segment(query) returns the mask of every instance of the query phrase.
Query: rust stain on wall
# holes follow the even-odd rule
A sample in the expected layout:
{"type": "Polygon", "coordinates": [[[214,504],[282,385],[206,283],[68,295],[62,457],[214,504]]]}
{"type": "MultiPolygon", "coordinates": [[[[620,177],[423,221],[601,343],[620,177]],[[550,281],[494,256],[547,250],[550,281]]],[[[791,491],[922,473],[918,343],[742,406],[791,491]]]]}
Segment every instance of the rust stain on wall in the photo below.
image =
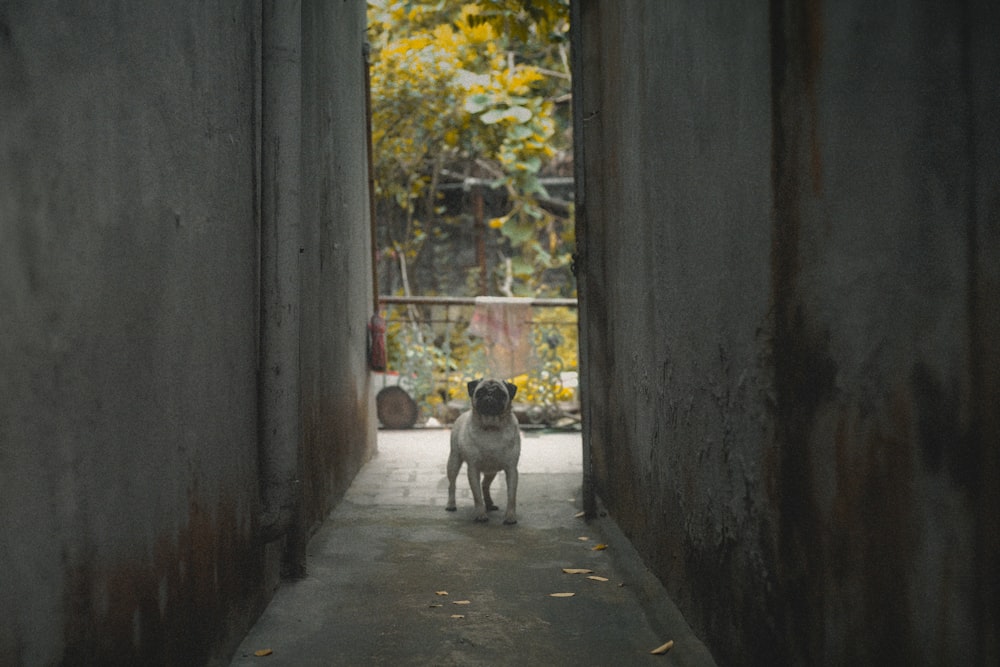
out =
{"type": "Polygon", "coordinates": [[[803,3],[801,9],[801,28],[805,37],[802,52],[802,77],[808,109],[810,171],[813,196],[819,196],[822,191],[823,170],[821,145],[819,139],[819,91],[822,57],[824,46],[824,34],[822,16],[822,3],[818,0],[803,3]]]}
{"type": "Polygon", "coordinates": [[[898,388],[880,405],[840,407],[834,436],[836,492],[828,519],[816,527],[829,553],[828,566],[819,574],[824,582],[826,602],[829,609],[855,609],[858,613],[840,614],[840,622],[850,623],[839,631],[858,637],[893,638],[893,644],[863,639],[838,648],[838,654],[847,660],[870,664],[919,662],[919,656],[906,654],[907,647],[915,646],[914,628],[907,622],[911,602],[907,573],[900,563],[902,555],[912,553],[916,547],[916,532],[912,514],[914,502],[910,400],[906,388],[898,388]]]}
{"type": "Polygon", "coordinates": [[[187,525],[176,535],[160,536],[149,559],[136,557],[113,569],[93,564],[97,557],[86,558],[68,570],[64,665],[120,664],[169,665],[201,664],[226,656],[241,638],[234,635],[235,629],[245,627],[266,603],[260,590],[264,565],[262,548],[253,543],[252,532],[241,522],[232,502],[222,501],[213,517],[196,498],[191,498],[187,525]]]}
{"type": "Polygon", "coordinates": [[[782,589],[775,596],[775,632],[791,654],[776,657],[804,665],[819,659],[822,640],[823,585],[815,573],[824,568],[824,550],[816,531],[821,517],[813,493],[811,437],[817,412],[835,394],[836,365],[828,350],[827,335],[813,320],[800,289],[804,199],[821,191],[821,161],[817,138],[817,91],[822,49],[821,3],[772,0],[770,7],[771,52],[773,232],[771,254],[773,328],[772,357],[775,399],[774,414],[776,445],[765,464],[770,476],[770,494],[777,513],[773,565],[782,589]]]}

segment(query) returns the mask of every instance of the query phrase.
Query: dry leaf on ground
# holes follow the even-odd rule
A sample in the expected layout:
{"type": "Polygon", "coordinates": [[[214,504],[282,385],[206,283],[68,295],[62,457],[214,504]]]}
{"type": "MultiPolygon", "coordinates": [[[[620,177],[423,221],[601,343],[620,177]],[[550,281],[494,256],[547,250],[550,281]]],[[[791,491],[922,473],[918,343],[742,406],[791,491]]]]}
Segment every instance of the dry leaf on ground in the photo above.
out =
{"type": "Polygon", "coordinates": [[[581,536],[577,538],[580,541],[589,541],[590,538],[586,536],[581,536]]]}
{"type": "Polygon", "coordinates": [[[604,550],[608,548],[608,544],[598,544],[591,548],[593,549],[591,550],[598,551],[604,550]]]}
{"type": "Polygon", "coordinates": [[[674,646],[674,641],[670,640],[661,646],[649,652],[655,655],[660,655],[664,654],[670,650],[674,646]]]}
{"type": "Polygon", "coordinates": [[[584,568],[563,568],[562,571],[567,574],[589,574],[593,573],[593,570],[584,568]]]}
{"type": "Polygon", "coordinates": [[[560,592],[558,593],[554,593],[550,594],[550,597],[561,598],[566,598],[575,596],[575,593],[571,592],[560,592]]]}
{"type": "Polygon", "coordinates": [[[452,604],[457,605],[467,605],[471,604],[471,600],[459,600],[457,601],[453,601],[452,604]]]}
{"type": "Polygon", "coordinates": [[[254,654],[257,657],[262,657],[269,656],[273,654],[273,650],[269,649],[263,649],[255,651],[254,654]]]}
{"type": "Polygon", "coordinates": [[[460,614],[455,614],[451,615],[452,620],[453,619],[464,619],[465,617],[464,615],[460,614]]]}
{"type": "Polygon", "coordinates": [[[585,516],[585,512],[581,511],[574,515],[574,518],[582,518],[585,516]]]}
{"type": "Polygon", "coordinates": [[[587,579],[600,582],[605,582],[609,581],[609,579],[601,576],[593,575],[592,576],[588,576],[587,579]]]}
{"type": "Polygon", "coordinates": [[[439,596],[447,596],[449,592],[441,590],[443,591],[436,591],[436,593],[435,594],[439,596]]]}

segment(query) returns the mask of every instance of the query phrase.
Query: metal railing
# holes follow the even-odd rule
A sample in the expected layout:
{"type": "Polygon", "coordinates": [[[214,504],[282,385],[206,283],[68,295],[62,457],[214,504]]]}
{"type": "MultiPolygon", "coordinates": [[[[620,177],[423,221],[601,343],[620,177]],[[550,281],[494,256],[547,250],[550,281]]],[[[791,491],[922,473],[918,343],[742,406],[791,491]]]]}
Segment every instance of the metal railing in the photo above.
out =
{"type": "Polygon", "coordinates": [[[519,385],[515,401],[515,411],[521,423],[545,426],[572,426],[580,423],[576,388],[577,368],[577,299],[478,299],[471,297],[418,297],[384,296],[379,299],[387,324],[388,369],[381,379],[383,384],[401,386],[419,406],[421,421],[435,420],[449,424],[468,404],[467,381],[487,374],[498,375],[519,385]]]}

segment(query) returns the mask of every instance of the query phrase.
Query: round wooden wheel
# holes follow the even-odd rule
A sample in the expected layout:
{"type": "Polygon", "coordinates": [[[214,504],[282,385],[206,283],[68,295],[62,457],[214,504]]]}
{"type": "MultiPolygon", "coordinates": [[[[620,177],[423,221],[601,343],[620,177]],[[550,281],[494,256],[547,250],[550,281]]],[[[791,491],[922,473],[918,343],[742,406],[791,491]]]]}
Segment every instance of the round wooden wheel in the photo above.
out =
{"type": "Polygon", "coordinates": [[[418,413],[418,407],[416,403],[405,390],[398,386],[389,386],[380,390],[376,397],[377,416],[380,422],[387,428],[396,430],[412,428],[417,421],[418,413]]]}

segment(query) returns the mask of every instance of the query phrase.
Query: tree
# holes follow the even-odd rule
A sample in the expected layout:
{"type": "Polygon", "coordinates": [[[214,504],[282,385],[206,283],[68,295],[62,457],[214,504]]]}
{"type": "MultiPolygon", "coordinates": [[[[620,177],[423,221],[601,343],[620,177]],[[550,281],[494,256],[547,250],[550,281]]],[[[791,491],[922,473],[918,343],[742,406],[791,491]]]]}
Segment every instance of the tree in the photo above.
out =
{"type": "Polygon", "coordinates": [[[506,254],[492,289],[511,294],[538,296],[572,292],[572,280],[568,274],[573,241],[572,208],[564,203],[553,205],[540,177],[555,165],[569,162],[569,119],[565,104],[569,99],[569,76],[566,39],[568,28],[568,0],[502,0],[415,2],[400,0],[370,0],[369,29],[373,58],[371,73],[375,186],[379,222],[387,232],[383,251],[399,260],[405,286],[408,269],[427,244],[447,237],[460,225],[467,224],[469,213],[448,207],[441,187],[446,183],[480,183],[505,195],[487,222],[506,254]],[[560,281],[545,280],[554,271],[564,274],[560,281]]]}

